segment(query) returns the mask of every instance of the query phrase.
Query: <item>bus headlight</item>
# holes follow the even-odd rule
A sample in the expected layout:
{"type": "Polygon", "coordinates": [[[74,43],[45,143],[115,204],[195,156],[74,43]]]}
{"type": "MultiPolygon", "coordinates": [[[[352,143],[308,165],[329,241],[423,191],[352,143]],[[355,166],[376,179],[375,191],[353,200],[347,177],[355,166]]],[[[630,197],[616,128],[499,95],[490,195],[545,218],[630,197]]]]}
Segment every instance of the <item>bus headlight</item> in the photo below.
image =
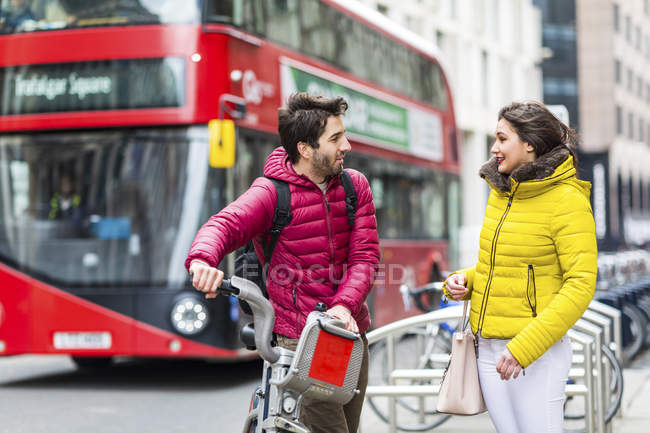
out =
{"type": "Polygon", "coordinates": [[[180,298],[174,303],[170,315],[172,326],[179,333],[185,335],[194,335],[199,333],[207,327],[210,318],[207,305],[197,298],[192,296],[185,296],[180,298]]]}

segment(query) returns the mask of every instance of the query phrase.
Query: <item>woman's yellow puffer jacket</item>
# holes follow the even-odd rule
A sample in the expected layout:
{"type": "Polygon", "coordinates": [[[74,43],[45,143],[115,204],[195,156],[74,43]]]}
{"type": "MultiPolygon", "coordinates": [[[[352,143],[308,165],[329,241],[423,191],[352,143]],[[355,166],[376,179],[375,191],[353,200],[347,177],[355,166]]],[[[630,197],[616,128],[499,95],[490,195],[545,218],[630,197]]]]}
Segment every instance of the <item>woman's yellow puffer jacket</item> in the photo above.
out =
{"type": "Polygon", "coordinates": [[[594,221],[589,200],[590,184],[577,179],[573,160],[565,146],[559,146],[531,163],[524,164],[508,176],[499,173],[494,157],[482,167],[480,173],[492,188],[481,233],[478,263],[474,267],[458,271],[467,275],[469,292],[465,299],[471,299],[470,322],[473,331],[485,338],[511,339],[507,346],[513,355],[524,368],[537,359],[567,332],[585,311],[594,294],[597,269],[597,249],[594,221]]]}

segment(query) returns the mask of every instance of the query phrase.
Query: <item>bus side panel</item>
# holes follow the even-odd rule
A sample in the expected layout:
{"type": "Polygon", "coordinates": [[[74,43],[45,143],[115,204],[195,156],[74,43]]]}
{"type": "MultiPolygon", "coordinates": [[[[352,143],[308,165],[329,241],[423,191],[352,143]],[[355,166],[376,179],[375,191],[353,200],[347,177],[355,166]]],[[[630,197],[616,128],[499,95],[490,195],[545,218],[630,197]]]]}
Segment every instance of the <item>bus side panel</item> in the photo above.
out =
{"type": "Polygon", "coordinates": [[[133,330],[134,320],[128,317],[42,283],[35,283],[31,290],[32,306],[34,353],[71,353],[82,356],[91,355],[100,355],[127,354],[132,352],[134,345],[133,330]],[[110,347],[103,349],[93,349],[81,347],[54,347],[54,333],[91,333],[106,332],[110,334],[110,347]]]}
{"type": "Polygon", "coordinates": [[[0,341],[4,342],[4,351],[0,351],[0,355],[9,355],[30,352],[32,348],[32,342],[31,338],[32,330],[30,318],[31,314],[30,301],[30,279],[18,278],[18,274],[0,263],[0,341]]]}
{"type": "Polygon", "coordinates": [[[412,289],[430,282],[436,269],[440,271],[448,269],[448,241],[443,241],[380,240],[382,260],[372,293],[373,298],[372,325],[374,329],[401,319],[422,313],[411,300],[410,307],[407,311],[399,288],[401,284],[407,284],[412,289]]]}
{"type": "Polygon", "coordinates": [[[192,341],[121,314],[40,282],[1,264],[0,265],[0,301],[3,307],[3,314],[0,320],[0,340],[4,341],[6,349],[0,355],[35,353],[49,354],[53,353],[66,354],[77,356],[156,356],[203,357],[225,359],[250,358],[253,353],[239,350],[223,349],[192,341]],[[110,346],[105,348],[72,347],[74,340],[67,340],[67,347],[54,347],[54,333],[78,334],[83,333],[110,333],[110,346]]]}

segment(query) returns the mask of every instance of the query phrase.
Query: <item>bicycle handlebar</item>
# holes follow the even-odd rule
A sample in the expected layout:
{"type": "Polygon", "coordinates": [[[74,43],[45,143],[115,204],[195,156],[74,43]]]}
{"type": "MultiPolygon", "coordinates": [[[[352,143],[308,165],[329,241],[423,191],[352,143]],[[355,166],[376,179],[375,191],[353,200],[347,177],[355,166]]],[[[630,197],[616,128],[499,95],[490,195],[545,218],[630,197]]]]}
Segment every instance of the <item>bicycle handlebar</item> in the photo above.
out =
{"type": "Polygon", "coordinates": [[[231,284],[231,280],[227,279],[223,279],[221,285],[218,289],[220,291],[227,295],[231,295],[237,297],[239,294],[239,289],[238,289],[231,284]]]}
{"type": "Polygon", "coordinates": [[[424,313],[432,311],[437,307],[431,306],[425,306],[421,296],[424,294],[430,294],[440,292],[442,292],[443,282],[431,282],[412,290],[409,288],[407,284],[402,284],[399,289],[402,294],[403,301],[406,308],[410,309],[410,297],[414,300],[416,307],[424,313]]]}
{"type": "Polygon", "coordinates": [[[431,282],[425,285],[412,290],[409,290],[409,294],[415,298],[423,293],[436,292],[442,291],[443,286],[443,282],[431,282]]]}
{"type": "Polygon", "coordinates": [[[260,289],[257,285],[250,281],[240,277],[234,276],[227,280],[223,280],[221,285],[218,290],[223,293],[243,300],[247,302],[251,308],[253,315],[255,331],[255,343],[260,356],[265,360],[271,363],[275,363],[280,358],[280,353],[278,349],[271,346],[273,328],[275,320],[275,312],[269,300],[264,297],[260,289]]]}

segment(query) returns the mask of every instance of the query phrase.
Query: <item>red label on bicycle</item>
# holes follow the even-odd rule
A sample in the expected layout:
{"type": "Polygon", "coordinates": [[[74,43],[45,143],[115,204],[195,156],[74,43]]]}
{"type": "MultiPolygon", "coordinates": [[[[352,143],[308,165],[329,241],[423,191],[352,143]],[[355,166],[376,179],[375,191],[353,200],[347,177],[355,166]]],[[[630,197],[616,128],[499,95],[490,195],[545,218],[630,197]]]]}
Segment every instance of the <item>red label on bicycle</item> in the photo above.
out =
{"type": "Polygon", "coordinates": [[[346,375],[354,344],[354,341],[349,340],[339,336],[334,335],[324,331],[321,331],[317,342],[308,377],[341,387],[344,382],[346,375]]]}

